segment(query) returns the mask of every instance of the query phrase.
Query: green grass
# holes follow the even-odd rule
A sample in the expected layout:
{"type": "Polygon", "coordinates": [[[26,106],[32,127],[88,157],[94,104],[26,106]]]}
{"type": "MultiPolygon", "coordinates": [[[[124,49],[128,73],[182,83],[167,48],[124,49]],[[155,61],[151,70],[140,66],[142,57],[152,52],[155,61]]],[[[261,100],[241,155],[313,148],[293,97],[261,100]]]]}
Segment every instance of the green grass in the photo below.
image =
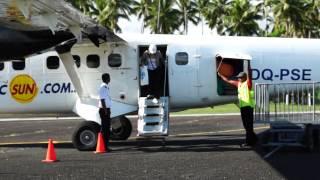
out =
{"type": "MultiPolygon", "coordinates": [[[[174,112],[171,114],[212,114],[231,113],[238,113],[240,112],[239,108],[233,103],[230,103],[230,104],[215,106],[213,108],[209,107],[203,108],[197,108],[189,109],[178,112],[174,112]]],[[[302,105],[298,107],[296,104],[292,106],[292,105],[286,106],[288,105],[281,104],[277,104],[278,108],[277,106],[278,111],[298,111],[296,112],[303,111],[311,111],[312,109],[312,107],[306,105],[302,105]]],[[[269,106],[270,110],[270,112],[274,112],[274,109],[275,105],[272,101],[269,106]]],[[[320,107],[317,103],[316,110],[320,110],[320,107]]]]}
{"type": "Polygon", "coordinates": [[[229,113],[239,113],[239,109],[236,105],[232,103],[233,104],[228,104],[224,105],[214,106],[213,108],[209,107],[203,108],[198,108],[190,109],[178,112],[174,112],[173,114],[212,114],[229,113]]]}

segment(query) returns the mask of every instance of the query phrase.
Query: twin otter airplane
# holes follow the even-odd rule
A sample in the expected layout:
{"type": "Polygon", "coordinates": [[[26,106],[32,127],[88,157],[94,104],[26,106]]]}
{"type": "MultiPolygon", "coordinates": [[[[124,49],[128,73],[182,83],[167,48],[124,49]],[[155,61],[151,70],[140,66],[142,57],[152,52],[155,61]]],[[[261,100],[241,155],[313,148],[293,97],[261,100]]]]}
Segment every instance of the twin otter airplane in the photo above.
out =
{"type": "Polygon", "coordinates": [[[124,115],[139,112],[138,132],[140,136],[149,135],[168,135],[168,114],[170,110],[198,107],[212,106],[236,101],[237,90],[223,82],[217,75],[217,67],[221,68],[223,72],[231,78],[242,71],[248,72],[251,65],[252,71],[252,79],[256,82],[293,82],[318,81],[320,77],[319,65],[320,55],[320,41],[309,39],[263,38],[255,37],[221,37],[199,36],[165,35],[115,34],[99,25],[62,0],[1,0],[0,8],[0,113],[5,114],[65,113],[73,112],[84,119],[74,133],[73,138],[73,143],[77,149],[84,150],[93,149],[96,145],[96,139],[100,124],[100,119],[98,113],[98,88],[101,82],[101,74],[109,73],[111,77],[110,88],[112,100],[112,133],[114,139],[123,140],[130,136],[132,129],[130,121],[124,115]],[[140,82],[140,76],[139,59],[150,44],[155,44],[165,58],[165,67],[162,74],[162,99],[150,102],[145,97],[144,89],[140,82]],[[160,107],[153,110],[147,110],[151,102],[151,108],[160,107]],[[152,111],[148,121],[148,111],[152,111]]]}

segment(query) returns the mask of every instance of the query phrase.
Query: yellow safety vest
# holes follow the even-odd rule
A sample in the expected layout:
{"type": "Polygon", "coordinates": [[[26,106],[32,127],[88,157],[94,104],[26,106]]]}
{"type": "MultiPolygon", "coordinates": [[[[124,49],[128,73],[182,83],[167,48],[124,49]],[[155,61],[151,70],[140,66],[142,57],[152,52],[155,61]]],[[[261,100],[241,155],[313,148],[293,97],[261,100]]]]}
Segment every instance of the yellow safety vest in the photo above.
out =
{"type": "Polygon", "coordinates": [[[238,92],[239,104],[240,108],[249,106],[253,108],[254,108],[255,104],[254,99],[254,92],[253,90],[249,90],[248,83],[248,81],[244,81],[246,82],[239,82],[238,88],[238,92]]]}

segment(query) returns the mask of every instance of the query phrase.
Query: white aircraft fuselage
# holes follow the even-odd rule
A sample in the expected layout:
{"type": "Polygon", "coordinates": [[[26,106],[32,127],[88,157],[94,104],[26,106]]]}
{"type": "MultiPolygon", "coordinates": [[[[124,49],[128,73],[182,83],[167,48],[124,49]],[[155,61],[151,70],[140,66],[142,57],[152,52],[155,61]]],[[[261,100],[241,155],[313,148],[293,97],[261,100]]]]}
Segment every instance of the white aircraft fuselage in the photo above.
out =
{"type": "MultiPolygon", "coordinates": [[[[167,77],[171,108],[186,108],[210,106],[236,101],[236,95],[222,95],[217,92],[217,64],[216,55],[226,58],[230,57],[234,60],[249,60],[252,68],[252,77],[255,82],[295,82],[316,81],[320,80],[320,72],[318,71],[320,55],[320,41],[311,39],[266,38],[250,37],[221,37],[166,35],[150,35],[124,34],[118,35],[128,43],[113,43],[103,44],[98,48],[90,43],[79,44],[72,48],[72,54],[80,57],[80,65],[77,69],[87,91],[91,97],[97,98],[97,93],[101,80],[101,73],[109,73],[111,77],[110,85],[112,101],[137,107],[140,94],[139,67],[139,57],[149,44],[157,44],[165,52],[168,60],[167,77]],[[99,58],[99,64],[88,67],[91,62],[90,58],[99,58]],[[181,64],[177,64],[177,59],[180,54],[186,60],[181,64]],[[111,56],[115,59],[110,60],[111,56]]],[[[0,113],[61,113],[72,112],[78,98],[77,92],[72,83],[62,63],[50,70],[47,65],[48,58],[58,57],[57,52],[53,51],[27,58],[24,70],[15,70],[10,62],[5,62],[4,68],[0,72],[0,113]]],[[[121,113],[125,114],[138,109],[130,108],[121,113]]],[[[241,71],[245,71],[245,65],[241,71]]],[[[112,114],[115,116],[120,114],[112,114]]]]}
{"type": "Polygon", "coordinates": [[[138,131],[140,127],[147,127],[150,136],[155,128],[162,135],[168,135],[167,130],[169,119],[168,112],[173,109],[184,109],[188,108],[212,106],[237,101],[237,89],[227,84],[217,76],[217,69],[226,76],[232,78],[242,71],[249,72],[251,66],[253,82],[301,82],[320,81],[320,72],[316,70],[319,66],[320,52],[320,41],[312,39],[240,37],[224,37],[202,36],[125,34],[116,35],[108,29],[99,25],[92,19],[86,16],[64,0],[37,0],[29,1],[3,0],[0,4],[0,116],[4,114],[60,114],[74,112],[86,121],[81,122],[72,135],[72,140],[75,147],[80,150],[91,150],[95,148],[100,127],[100,117],[98,113],[98,89],[101,83],[101,75],[108,72],[111,76],[110,91],[112,100],[111,117],[111,135],[113,139],[124,140],[131,136],[132,128],[131,121],[123,115],[139,112],[138,131]],[[150,105],[145,98],[147,92],[145,86],[141,86],[139,59],[150,44],[156,44],[158,49],[165,58],[165,66],[161,70],[160,89],[164,97],[150,105]],[[161,124],[165,126],[164,131],[159,128],[161,124]],[[157,117],[159,122],[153,122],[157,117]],[[149,115],[151,120],[147,122],[149,115]],[[51,52],[46,51],[51,48],[51,52]]]}
{"type": "Polygon", "coordinates": [[[249,72],[249,67],[252,67],[252,78],[254,83],[261,82],[279,83],[284,82],[304,82],[319,81],[320,73],[317,69],[319,65],[320,53],[320,41],[312,39],[240,37],[220,37],[168,35],[157,35],[123,34],[119,35],[124,41],[103,43],[98,48],[91,43],[83,43],[75,45],[71,50],[65,53],[53,51],[29,57],[24,62],[10,61],[0,64],[0,114],[36,114],[49,113],[60,114],[73,112],[86,120],[80,123],[72,136],[73,145],[79,150],[91,150],[95,148],[97,141],[97,134],[100,128],[100,118],[98,112],[98,89],[101,83],[101,75],[108,72],[111,76],[110,91],[113,105],[111,109],[112,123],[112,139],[123,140],[128,138],[132,131],[131,122],[124,115],[138,111],[138,105],[139,97],[144,96],[143,88],[140,84],[140,71],[139,60],[142,54],[150,44],[156,44],[166,60],[167,67],[164,74],[164,95],[169,96],[170,109],[181,109],[210,106],[233,102],[237,100],[237,89],[228,85],[217,76],[217,69],[225,71],[231,78],[241,71],[249,72]]]}

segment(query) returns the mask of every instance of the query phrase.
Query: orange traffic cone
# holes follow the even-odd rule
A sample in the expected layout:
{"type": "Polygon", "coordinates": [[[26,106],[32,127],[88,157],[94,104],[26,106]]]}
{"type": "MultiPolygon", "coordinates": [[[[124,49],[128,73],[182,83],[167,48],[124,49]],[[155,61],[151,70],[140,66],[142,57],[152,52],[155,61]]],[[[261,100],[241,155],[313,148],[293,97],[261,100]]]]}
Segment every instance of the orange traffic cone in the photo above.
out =
{"type": "Polygon", "coordinates": [[[103,136],[101,132],[99,132],[98,135],[98,139],[96,149],[97,150],[93,153],[104,153],[108,152],[106,150],[104,141],[103,136]]]}
{"type": "Polygon", "coordinates": [[[57,161],[56,156],[56,154],[54,148],[53,140],[51,139],[49,139],[48,142],[48,148],[46,156],[46,159],[41,161],[43,162],[50,163],[55,162],[57,161]]]}

